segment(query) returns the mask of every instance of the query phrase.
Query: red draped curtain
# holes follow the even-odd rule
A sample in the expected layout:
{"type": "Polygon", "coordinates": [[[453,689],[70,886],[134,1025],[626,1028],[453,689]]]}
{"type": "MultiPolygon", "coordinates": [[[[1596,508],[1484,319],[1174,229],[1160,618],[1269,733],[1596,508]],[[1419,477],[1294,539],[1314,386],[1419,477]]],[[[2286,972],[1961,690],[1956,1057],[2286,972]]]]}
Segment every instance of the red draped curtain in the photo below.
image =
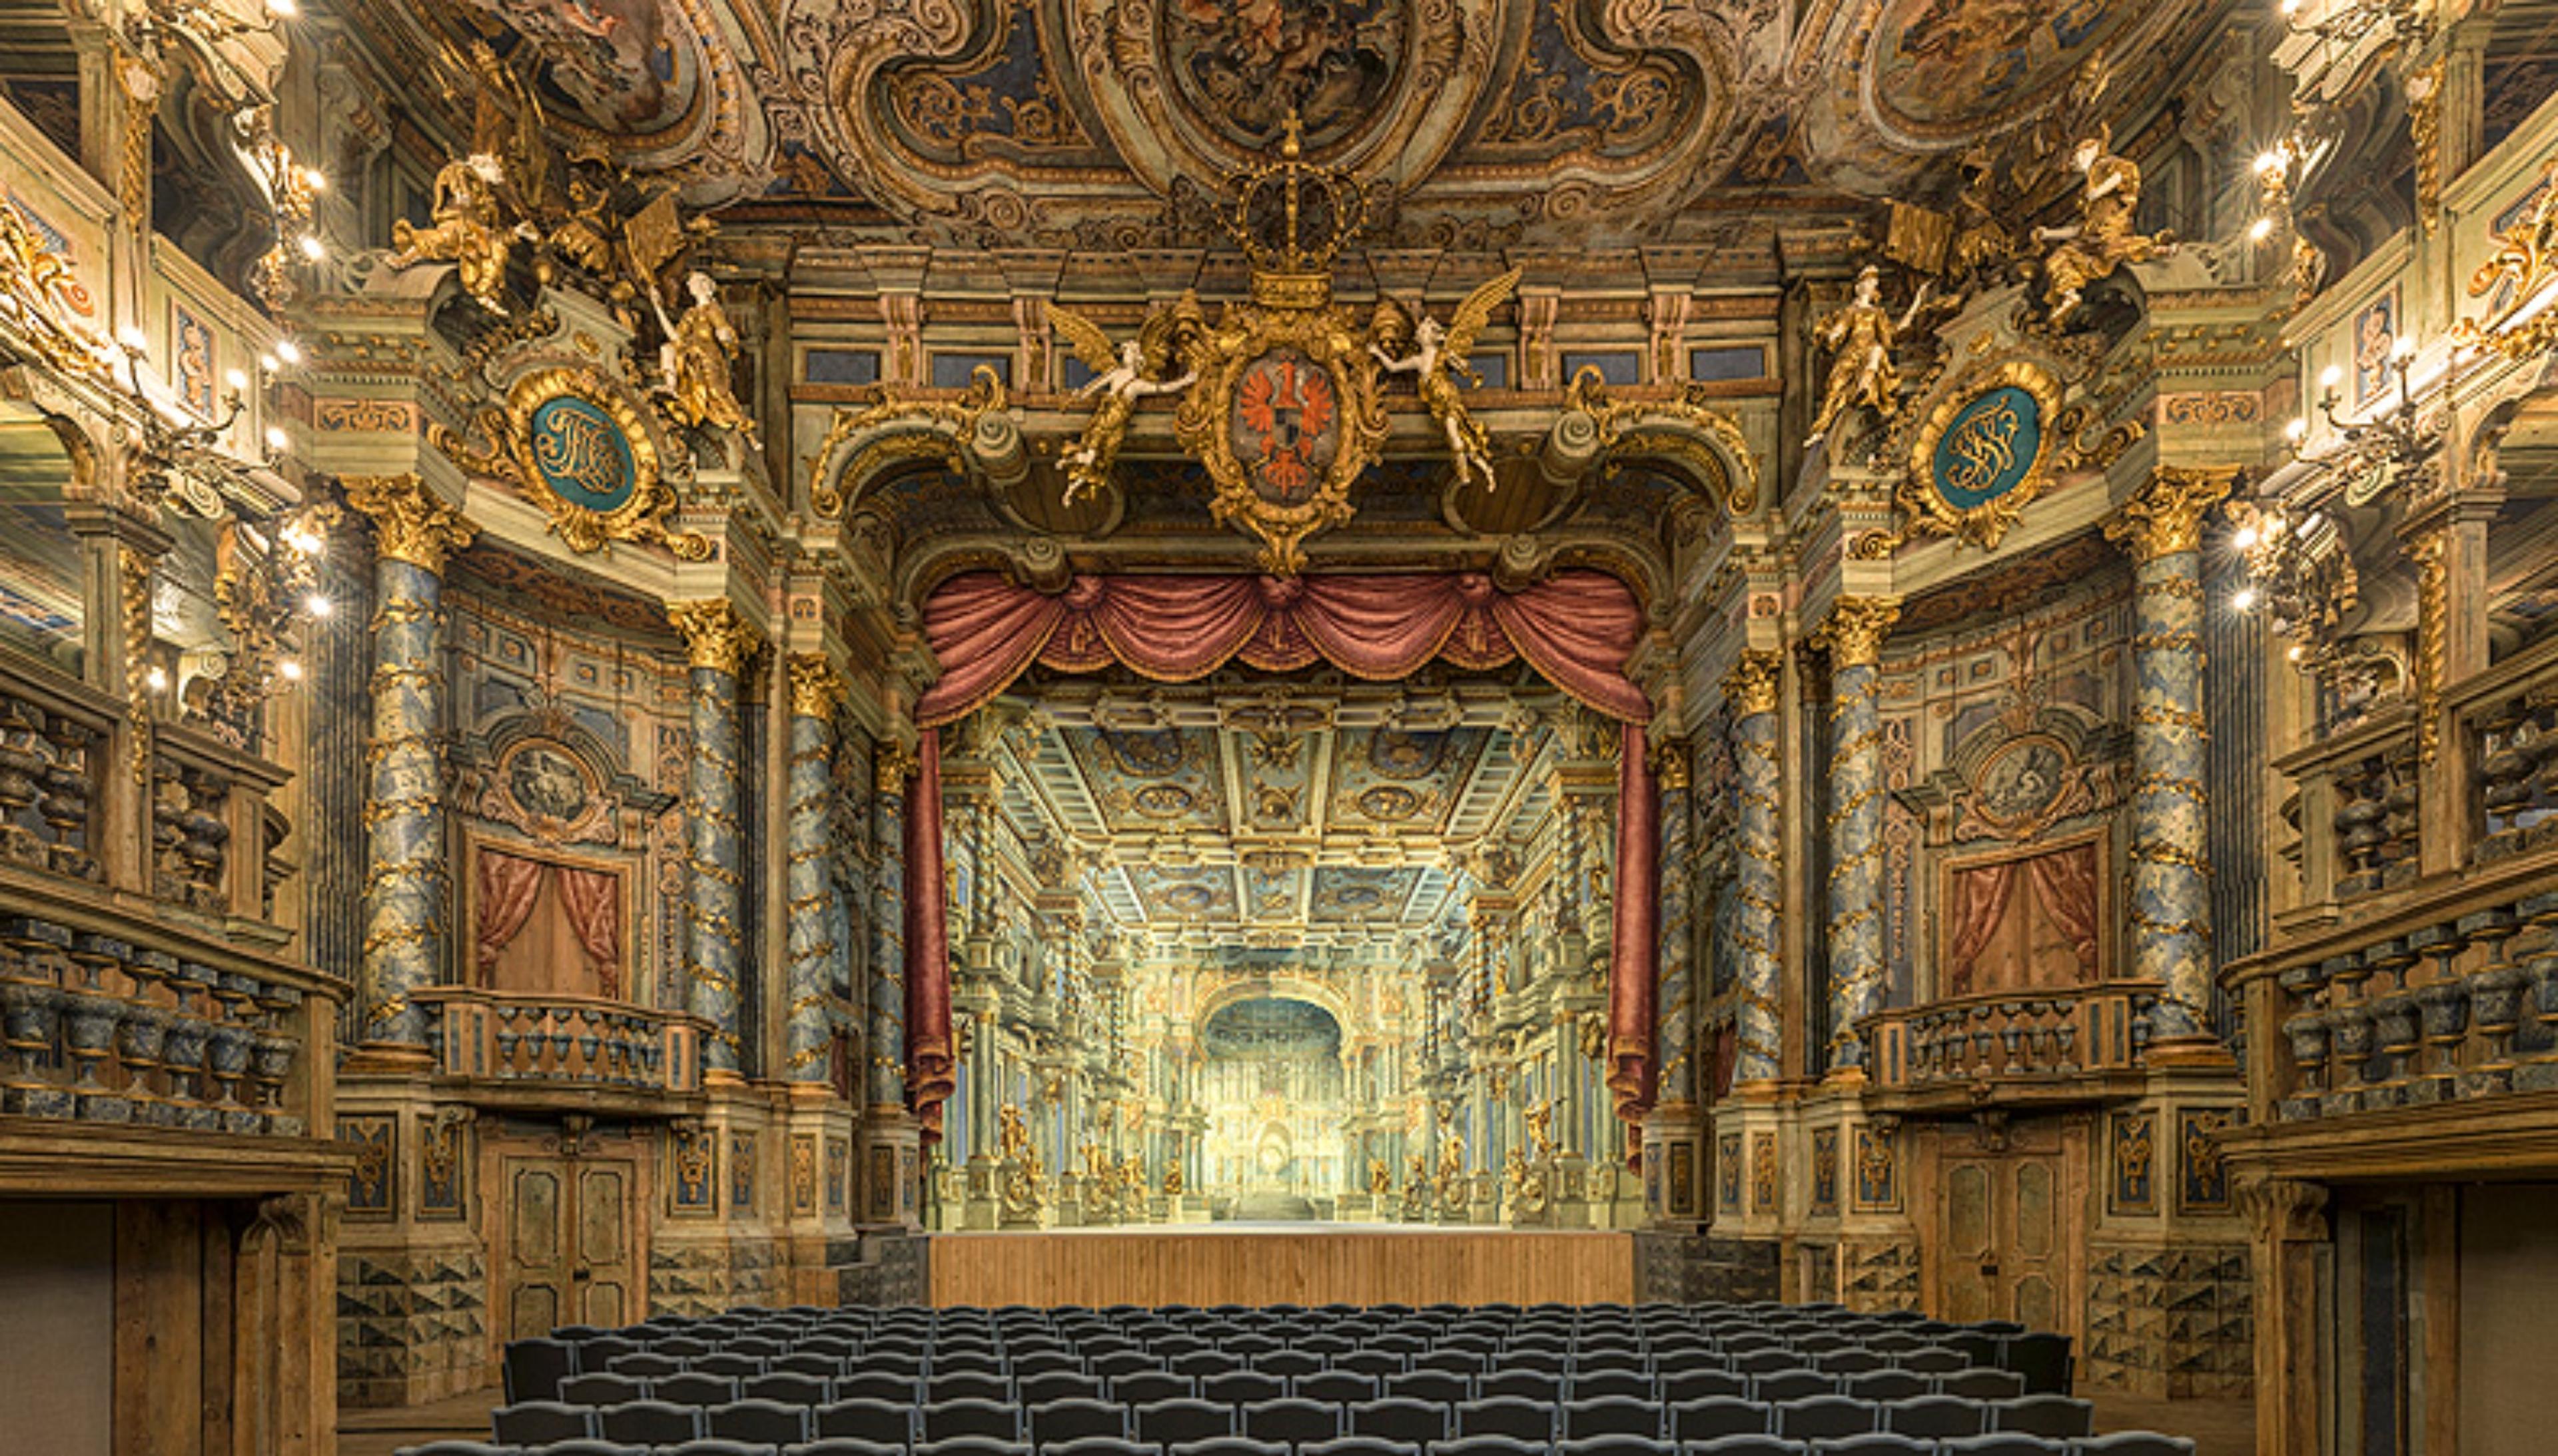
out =
{"type": "Polygon", "coordinates": [[[1232,661],[1280,673],[1327,661],[1364,680],[1397,680],[1435,658],[1480,671],[1522,659],[1559,689],[1624,724],[1607,1078],[1620,1117],[1634,1125],[1651,1104],[1657,908],[1657,805],[1642,733],[1650,702],[1624,672],[1643,631],[1643,610],[1624,582],[1595,571],[1566,571],[1512,592],[1480,573],[1352,574],[1282,578],[1223,575],[1077,576],[1061,593],[1043,593],[989,572],[961,574],[940,585],[924,605],[924,636],[943,673],[916,704],[922,737],[908,819],[908,1046],[911,1100],[928,1135],[937,1136],[940,1108],[953,1084],[936,730],[989,703],[1035,663],[1060,671],[1090,672],[1121,663],[1154,680],[1191,681],[1232,661]]]}
{"type": "Polygon", "coordinates": [[[482,983],[492,983],[502,953],[529,926],[546,883],[553,887],[564,919],[604,997],[622,996],[621,880],[619,873],[550,863],[484,847],[478,855],[475,931],[476,962],[482,983]]]}
{"type": "Polygon", "coordinates": [[[2017,858],[1956,869],[1949,882],[1950,935],[1942,993],[1948,995],[2083,983],[2099,976],[2099,877],[2096,844],[2092,840],[2017,858]],[[2052,945],[2053,936],[2067,949],[2071,964],[2063,969],[2047,953],[2052,945]]]}

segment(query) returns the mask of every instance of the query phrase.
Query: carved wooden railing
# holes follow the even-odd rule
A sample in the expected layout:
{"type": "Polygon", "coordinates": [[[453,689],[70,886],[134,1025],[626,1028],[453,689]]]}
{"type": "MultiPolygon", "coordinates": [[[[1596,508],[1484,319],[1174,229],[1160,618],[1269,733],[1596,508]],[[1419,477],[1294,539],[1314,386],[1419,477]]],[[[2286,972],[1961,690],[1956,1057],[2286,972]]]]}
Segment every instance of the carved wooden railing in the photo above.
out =
{"type": "Polygon", "coordinates": [[[644,1008],[618,1001],[553,994],[503,992],[460,985],[421,989],[413,998],[429,1017],[429,1044],[443,1075],[474,1082],[526,1089],[611,1091],[683,1094],[701,1091],[700,1048],[709,1023],[690,1014],[644,1008]]]}
{"type": "Polygon", "coordinates": [[[1878,1090],[1918,1092],[2040,1083],[2057,1092],[2085,1079],[2142,1068],[2151,1034],[2150,1019],[2161,988],[2154,982],[2116,981],[2081,987],[1977,994],[1883,1012],[1860,1025],[1868,1048],[1867,1073],[1878,1090]]]}
{"type": "MultiPolygon", "coordinates": [[[[313,1107],[326,1104],[318,1084],[329,1075],[332,1005],[344,987],[300,968],[241,954],[236,948],[178,927],[132,921],[67,902],[36,913],[0,914],[0,1110],[13,1115],[106,1125],[277,1137],[309,1136],[313,1107]]],[[[23,904],[34,898],[24,885],[0,887],[23,904]]]]}

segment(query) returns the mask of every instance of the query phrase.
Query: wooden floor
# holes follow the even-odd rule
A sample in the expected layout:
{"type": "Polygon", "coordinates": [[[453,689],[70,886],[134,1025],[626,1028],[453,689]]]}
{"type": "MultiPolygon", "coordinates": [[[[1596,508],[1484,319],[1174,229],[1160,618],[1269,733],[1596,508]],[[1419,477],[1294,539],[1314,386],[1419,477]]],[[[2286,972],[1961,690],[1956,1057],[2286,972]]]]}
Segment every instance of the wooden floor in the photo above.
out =
{"type": "Polygon", "coordinates": [[[1633,1301],[1634,1255],[1631,1235],[1613,1233],[1306,1225],[1156,1227],[1137,1232],[1106,1230],[936,1235],[930,1246],[931,1294],[936,1305],[1246,1304],[1566,1302],[1633,1301]]]}

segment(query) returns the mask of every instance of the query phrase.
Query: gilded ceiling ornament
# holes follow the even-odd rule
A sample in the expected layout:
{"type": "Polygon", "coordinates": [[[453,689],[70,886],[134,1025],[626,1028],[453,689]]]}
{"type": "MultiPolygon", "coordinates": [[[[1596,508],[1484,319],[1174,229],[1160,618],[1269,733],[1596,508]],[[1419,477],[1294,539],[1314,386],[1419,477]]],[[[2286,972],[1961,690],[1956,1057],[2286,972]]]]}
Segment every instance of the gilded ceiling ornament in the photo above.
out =
{"type": "Polygon", "coordinates": [[[2084,177],[2079,199],[2079,221],[2071,226],[2035,228],[2035,241],[2053,245],[2043,260],[2041,298],[2049,325],[2057,330],[2075,312],[2085,288],[2113,274],[2124,263],[2145,261],[2166,255],[2174,246],[2172,233],[2142,234],[2134,226],[2142,183],[2138,165],[2110,151],[2110,128],[2099,127],[2098,133],[2079,142],[2071,160],[2084,177]]]}
{"type": "Polygon", "coordinates": [[[1178,303],[1152,311],[1137,336],[1113,348],[1101,328],[1082,316],[1052,302],[1045,315],[1094,376],[1076,392],[1079,397],[1100,399],[1078,443],[1060,456],[1067,478],[1063,500],[1069,505],[1099,496],[1110,481],[1110,471],[1123,444],[1137,402],[1150,396],[1178,394],[1198,380],[1196,367],[1186,367],[1178,378],[1167,376],[1188,358],[1191,342],[1206,330],[1206,323],[1195,294],[1186,294],[1178,303]]]}
{"type": "Polygon", "coordinates": [[[2161,466],[2144,486],[2135,492],[2103,525],[2105,536],[2121,545],[2136,563],[2148,563],[2166,555],[2199,550],[2202,523],[2208,511],[2230,494],[2241,473],[2238,468],[2186,468],[2161,466]]]}
{"type": "Polygon", "coordinates": [[[68,263],[52,249],[16,207],[0,200],[0,324],[8,327],[45,365],[63,372],[103,381],[111,375],[107,342],[72,322],[65,298],[81,290],[68,263]]]}
{"type": "Polygon", "coordinates": [[[1869,265],[1858,275],[1849,302],[1822,320],[1814,333],[1819,346],[1833,354],[1822,402],[1804,447],[1818,444],[1850,407],[1863,405],[1885,422],[1899,412],[1901,379],[1892,355],[1902,334],[1908,331],[1930,290],[1923,281],[1898,320],[1880,303],[1881,283],[1879,268],[1869,265]]]}
{"type": "Polygon", "coordinates": [[[1213,329],[1200,336],[1190,358],[1199,379],[1176,416],[1176,438],[1199,458],[1216,488],[1210,511],[1219,522],[1238,523],[1261,541],[1260,566],[1274,575],[1292,576],[1304,569],[1306,537],[1351,518],[1349,491],[1380,453],[1390,423],[1379,397],[1374,344],[1349,310],[1332,306],[1330,268],[1364,214],[1364,196],[1350,178],[1303,163],[1297,129],[1292,121],[1278,162],[1252,168],[1240,176],[1222,221],[1245,251],[1252,270],[1251,301],[1230,305],[1213,329]],[[1309,217],[1330,225],[1315,233],[1309,217]]]}
{"type": "Polygon", "coordinates": [[[403,219],[394,219],[388,266],[399,270],[426,262],[453,262],[463,287],[491,313],[509,313],[505,297],[505,270],[519,224],[511,218],[504,167],[496,155],[477,153],[445,164],[436,177],[430,224],[420,228],[403,219]]]}
{"type": "Polygon", "coordinates": [[[706,274],[696,270],[687,275],[686,287],[692,301],[672,327],[660,353],[664,414],[678,424],[695,428],[718,428],[740,436],[751,449],[760,446],[755,422],[733,391],[733,363],[741,348],[738,333],[719,302],[716,283],[706,274]]]}
{"type": "Polygon", "coordinates": [[[1735,516],[1757,510],[1761,468],[1742,427],[1732,416],[1707,404],[1700,385],[1689,384],[1676,399],[1618,402],[1610,398],[1606,383],[1596,368],[1584,364],[1567,387],[1565,409],[1589,414],[1597,427],[1600,443],[1609,453],[1612,473],[1629,460],[1650,457],[1676,461],[1686,466],[1702,487],[1721,496],[1724,509],[1735,516]]]}
{"type": "Polygon", "coordinates": [[[699,601],[670,603],[666,608],[669,622],[686,641],[690,665],[736,677],[762,644],[762,634],[725,597],[699,601]]]}
{"type": "Polygon", "coordinates": [[[1480,388],[1482,380],[1469,364],[1476,339],[1493,311],[1511,296],[1524,271],[1515,265],[1506,272],[1478,285],[1462,300],[1446,328],[1423,312],[1416,324],[1399,306],[1381,302],[1377,318],[1379,339],[1368,351],[1387,373],[1413,373],[1421,399],[1442,428],[1460,485],[1478,479],[1486,492],[1496,488],[1488,430],[1466,409],[1457,376],[1480,388]],[[1386,347],[1408,343],[1413,352],[1400,358],[1386,347]]]}
{"type": "Polygon", "coordinates": [[[341,481],[350,505],[375,522],[377,555],[411,564],[432,574],[441,575],[450,553],[469,545],[479,529],[455,508],[435,496],[414,473],[394,476],[343,476],[341,481]]]}
{"type": "Polygon", "coordinates": [[[859,485],[881,468],[902,459],[937,459],[954,473],[963,473],[969,464],[965,446],[985,414],[1006,410],[1009,398],[1003,380],[992,367],[981,364],[971,370],[971,385],[957,401],[916,399],[888,389],[879,401],[859,410],[837,409],[812,457],[810,481],[810,504],[819,516],[840,516],[846,505],[843,483],[849,480],[859,485]],[[865,441],[839,470],[830,468],[834,455],[846,444],[857,439],[865,441]]]}
{"type": "Polygon", "coordinates": [[[661,542],[681,561],[702,561],[713,555],[712,542],[697,533],[672,530],[666,520],[676,502],[660,471],[656,449],[645,420],[625,394],[594,369],[562,366],[529,371],[512,383],[504,406],[485,408],[470,426],[475,437],[492,442],[487,449],[440,423],[428,426],[428,442],[469,473],[509,483],[551,516],[552,527],[573,551],[592,554],[611,541],[661,542]]]}

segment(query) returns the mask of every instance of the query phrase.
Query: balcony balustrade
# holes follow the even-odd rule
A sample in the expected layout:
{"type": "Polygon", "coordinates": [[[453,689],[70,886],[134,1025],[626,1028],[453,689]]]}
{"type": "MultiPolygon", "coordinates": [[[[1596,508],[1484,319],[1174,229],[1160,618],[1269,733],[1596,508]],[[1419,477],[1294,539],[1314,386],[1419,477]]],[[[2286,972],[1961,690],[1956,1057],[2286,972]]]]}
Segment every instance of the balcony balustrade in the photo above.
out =
{"type": "Polygon", "coordinates": [[[1918,1111],[1936,1101],[1958,1106],[1988,1099],[2009,1102],[2070,1102],[2113,1095],[2117,1077],[2144,1069],[2160,987],[2154,982],[2114,981],[2079,987],[1988,992],[1884,1012],[1862,1023],[1872,1086],[1888,1099],[1918,1111]]]}
{"type": "Polygon", "coordinates": [[[414,1000],[429,1014],[429,1046],[441,1075],[476,1086],[499,1101],[537,1104],[563,1097],[576,1103],[630,1093],[649,1097],[698,1093],[701,1090],[700,1048],[709,1024],[696,1016],[594,998],[440,985],[417,992],[414,1000]]]}

